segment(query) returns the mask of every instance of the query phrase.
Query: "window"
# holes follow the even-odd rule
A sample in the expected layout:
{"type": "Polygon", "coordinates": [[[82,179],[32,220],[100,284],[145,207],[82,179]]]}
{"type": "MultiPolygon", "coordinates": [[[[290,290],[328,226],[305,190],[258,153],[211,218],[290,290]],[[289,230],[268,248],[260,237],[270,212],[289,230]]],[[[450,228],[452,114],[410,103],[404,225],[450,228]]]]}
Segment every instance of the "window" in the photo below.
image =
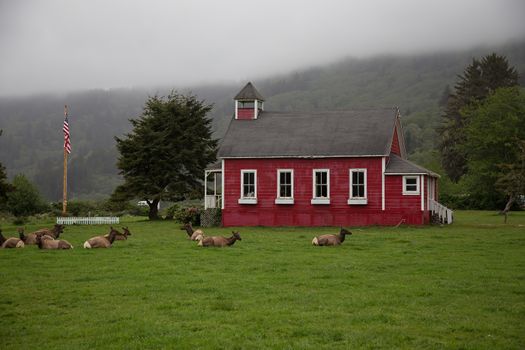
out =
{"type": "Polygon", "coordinates": [[[257,183],[256,179],[257,171],[255,170],[241,170],[241,197],[238,201],[239,204],[257,204],[257,183]]]}
{"type": "Polygon", "coordinates": [[[277,172],[277,197],[274,204],[294,204],[293,193],[293,170],[289,169],[278,169],[277,172]]]}
{"type": "Polygon", "coordinates": [[[350,192],[349,197],[348,204],[367,204],[367,173],[366,169],[350,169],[350,192]]]}
{"type": "Polygon", "coordinates": [[[238,101],[238,108],[246,108],[253,109],[255,104],[255,101],[238,101]]]}
{"type": "Polygon", "coordinates": [[[403,176],[403,195],[419,195],[420,193],[420,180],[419,176],[403,176]]]}
{"type": "Polygon", "coordinates": [[[313,169],[313,197],[310,204],[330,204],[330,200],[329,198],[330,192],[329,169],[313,169]]]}

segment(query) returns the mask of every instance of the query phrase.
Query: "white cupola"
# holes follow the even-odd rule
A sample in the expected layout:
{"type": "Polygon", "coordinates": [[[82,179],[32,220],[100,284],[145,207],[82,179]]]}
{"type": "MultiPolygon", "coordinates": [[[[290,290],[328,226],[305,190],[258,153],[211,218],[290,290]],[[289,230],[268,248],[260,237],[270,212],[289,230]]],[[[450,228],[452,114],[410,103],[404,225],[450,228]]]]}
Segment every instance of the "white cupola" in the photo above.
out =
{"type": "Polygon", "coordinates": [[[248,120],[252,120],[258,118],[260,112],[264,110],[264,99],[262,96],[252,84],[251,82],[248,82],[234,98],[235,102],[235,119],[248,120]]]}

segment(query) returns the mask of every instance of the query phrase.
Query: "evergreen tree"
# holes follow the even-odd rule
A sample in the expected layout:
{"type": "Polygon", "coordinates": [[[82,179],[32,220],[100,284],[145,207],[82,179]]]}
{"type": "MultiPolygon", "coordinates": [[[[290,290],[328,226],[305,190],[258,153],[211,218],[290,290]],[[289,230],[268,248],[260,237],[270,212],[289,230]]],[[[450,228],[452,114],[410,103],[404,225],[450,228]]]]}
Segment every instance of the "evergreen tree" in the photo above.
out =
{"type": "Polygon", "coordinates": [[[438,131],[441,138],[439,146],[442,159],[442,165],[447,174],[452,180],[457,182],[467,171],[467,160],[464,147],[465,141],[465,129],[468,123],[468,118],[462,113],[463,109],[481,102],[494,92],[498,88],[518,85],[518,74],[515,68],[510,67],[506,58],[493,53],[479,60],[473,58],[472,62],[458,78],[459,79],[455,86],[455,93],[451,94],[448,100],[443,117],[443,125],[438,131]]]}
{"type": "MultiPolygon", "coordinates": [[[[4,167],[0,161],[0,210],[5,208],[5,204],[7,197],[8,192],[12,191],[12,187],[7,181],[7,175],[4,167]]],[[[3,131],[0,128],[0,135],[1,137],[3,131]]]]}
{"type": "Polygon", "coordinates": [[[173,92],[166,98],[155,96],[149,98],[146,102],[143,113],[139,118],[130,120],[134,130],[123,138],[116,137],[117,147],[120,154],[117,165],[125,182],[115,190],[112,196],[112,201],[120,201],[138,198],[147,201],[149,208],[149,219],[158,219],[158,203],[162,200],[180,200],[188,197],[190,193],[201,187],[201,180],[206,166],[216,160],[217,141],[212,139],[211,121],[207,116],[212,107],[199,100],[193,95],[184,96],[173,92]]]}

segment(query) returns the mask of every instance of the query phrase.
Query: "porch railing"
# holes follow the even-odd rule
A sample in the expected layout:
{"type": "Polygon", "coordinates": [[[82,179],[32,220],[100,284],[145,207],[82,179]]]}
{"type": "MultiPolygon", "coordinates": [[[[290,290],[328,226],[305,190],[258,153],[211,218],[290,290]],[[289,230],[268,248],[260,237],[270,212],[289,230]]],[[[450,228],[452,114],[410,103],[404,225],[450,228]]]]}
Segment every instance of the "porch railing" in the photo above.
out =
{"type": "Polygon", "coordinates": [[[205,198],[205,208],[221,208],[222,195],[206,195],[205,198]]]}
{"type": "Polygon", "coordinates": [[[436,216],[438,219],[440,223],[447,224],[451,224],[453,221],[453,210],[450,209],[434,200],[431,199],[429,205],[430,203],[429,208],[432,214],[436,216]]]}

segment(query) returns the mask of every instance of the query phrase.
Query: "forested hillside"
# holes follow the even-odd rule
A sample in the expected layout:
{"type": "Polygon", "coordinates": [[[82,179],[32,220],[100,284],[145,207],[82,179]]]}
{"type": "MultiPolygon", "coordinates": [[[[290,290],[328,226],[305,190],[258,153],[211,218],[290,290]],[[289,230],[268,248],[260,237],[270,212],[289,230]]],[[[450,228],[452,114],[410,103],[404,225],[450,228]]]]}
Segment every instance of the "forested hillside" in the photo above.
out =
{"type": "MultiPolygon", "coordinates": [[[[458,75],[472,59],[493,52],[507,56],[510,64],[520,72],[522,85],[524,85],[525,67],[525,41],[499,47],[485,48],[461,52],[438,53],[413,56],[384,56],[367,59],[347,59],[331,65],[313,68],[270,78],[253,77],[252,81],[267,100],[265,106],[266,110],[326,110],[397,106],[401,109],[408,149],[412,159],[423,164],[431,163],[436,140],[435,128],[439,125],[441,108],[458,75]]],[[[12,98],[0,98],[0,129],[4,130],[0,140],[0,162],[4,164],[10,177],[22,172],[35,183],[48,200],[57,200],[61,198],[62,164],[62,138],[63,104],[70,105],[70,125],[73,149],[70,160],[69,186],[71,199],[104,197],[108,195],[120,181],[115,164],[117,157],[114,136],[119,136],[130,130],[128,119],[138,117],[149,94],[166,94],[171,88],[189,92],[175,83],[173,87],[142,89],[121,89],[78,92],[62,96],[48,95],[12,98]]],[[[220,138],[226,129],[233,112],[233,97],[246,82],[236,84],[194,87],[190,90],[201,99],[214,104],[212,115],[216,138],[220,138]]]]}

